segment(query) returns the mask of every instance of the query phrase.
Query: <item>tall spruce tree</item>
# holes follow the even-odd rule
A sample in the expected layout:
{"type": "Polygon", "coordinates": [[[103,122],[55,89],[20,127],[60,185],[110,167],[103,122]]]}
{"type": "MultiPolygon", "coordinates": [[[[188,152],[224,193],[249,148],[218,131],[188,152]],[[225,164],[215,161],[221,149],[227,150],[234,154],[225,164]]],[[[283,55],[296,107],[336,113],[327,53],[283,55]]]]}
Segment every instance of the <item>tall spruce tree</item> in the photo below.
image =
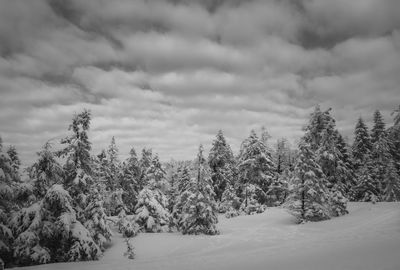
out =
{"type": "Polygon", "coordinates": [[[214,141],[213,141],[208,158],[208,163],[210,167],[211,171],[211,177],[213,184],[214,191],[216,198],[217,203],[221,201],[223,192],[224,192],[227,185],[231,180],[232,182],[233,175],[234,159],[232,151],[224,136],[222,131],[219,130],[214,141]]]}
{"type": "Polygon", "coordinates": [[[89,110],[84,110],[83,112],[74,116],[72,120],[72,124],[68,127],[72,134],[61,140],[61,144],[66,145],[65,148],[58,152],[58,155],[66,159],[66,162],[64,166],[65,175],[64,184],[67,190],[72,197],[79,213],[85,208],[86,202],[85,204],[86,198],[89,194],[91,185],[93,184],[92,173],[93,175],[92,164],[92,160],[90,155],[91,145],[88,136],[88,131],[90,127],[91,114],[89,110]]]}
{"type": "Polygon", "coordinates": [[[348,169],[343,162],[341,158],[341,153],[337,146],[337,139],[336,137],[337,133],[335,129],[335,120],[330,115],[328,110],[324,114],[325,126],[321,135],[320,145],[316,151],[317,161],[327,179],[327,186],[331,194],[331,206],[333,215],[338,216],[348,213],[347,209],[347,200],[344,195],[346,188],[346,183],[341,182],[347,179],[348,175],[348,169]]]}
{"type": "Polygon", "coordinates": [[[127,213],[133,213],[135,206],[137,202],[137,198],[140,191],[139,188],[140,168],[139,161],[136,152],[134,148],[132,148],[129,154],[130,154],[128,158],[122,166],[122,170],[121,185],[122,189],[124,192],[122,196],[123,201],[127,209],[127,213]]]}
{"type": "Polygon", "coordinates": [[[354,141],[352,147],[352,151],[353,163],[356,170],[364,164],[367,159],[369,159],[372,147],[370,138],[367,126],[365,124],[362,118],[360,117],[357,122],[354,133],[355,136],[354,141]]]}
{"type": "Polygon", "coordinates": [[[393,161],[392,161],[388,164],[385,176],[385,188],[382,195],[384,201],[388,201],[391,202],[396,201],[400,201],[400,178],[398,173],[397,172],[393,161]]]}
{"type": "Polygon", "coordinates": [[[116,144],[115,139],[115,137],[113,136],[107,150],[108,168],[110,174],[108,178],[107,188],[112,191],[113,191],[120,187],[119,178],[120,180],[120,162],[118,156],[119,151],[116,144]]]}
{"type": "Polygon", "coordinates": [[[324,173],[319,165],[316,161],[315,155],[309,143],[302,141],[299,145],[299,155],[295,167],[294,174],[290,181],[289,190],[289,195],[285,204],[290,213],[296,217],[299,222],[310,221],[316,221],[329,219],[331,211],[329,203],[330,201],[330,195],[324,173]]]}
{"type": "Polygon", "coordinates": [[[379,110],[376,110],[373,115],[373,122],[374,124],[372,129],[371,130],[371,142],[372,144],[378,141],[381,136],[385,133],[385,125],[382,114],[381,114],[379,110]]]}
{"type": "Polygon", "coordinates": [[[262,204],[267,203],[267,197],[265,193],[267,192],[274,178],[274,165],[272,159],[271,153],[267,151],[267,148],[261,140],[257,136],[253,129],[248,137],[242,144],[238,164],[239,178],[242,184],[243,193],[245,197],[243,199],[247,205],[248,198],[248,192],[246,192],[250,184],[260,188],[256,190],[257,201],[262,204]]]}
{"type": "Polygon", "coordinates": [[[14,171],[12,167],[12,161],[3,146],[2,138],[0,136],[0,257],[4,260],[6,267],[12,260],[12,250],[13,234],[11,230],[8,222],[11,215],[11,211],[15,210],[15,206],[13,202],[14,198],[15,183],[17,178],[14,171]]]}
{"type": "Polygon", "coordinates": [[[166,231],[170,228],[171,222],[171,216],[168,210],[168,200],[164,192],[166,185],[165,173],[162,167],[157,155],[152,160],[146,172],[145,179],[146,186],[139,192],[137,204],[135,208],[135,220],[142,231],[149,232],[159,232],[166,231]]]}
{"type": "Polygon", "coordinates": [[[373,177],[373,163],[370,157],[367,157],[362,165],[358,169],[356,173],[357,179],[357,185],[354,187],[355,199],[359,201],[370,202],[374,203],[379,201],[380,195],[380,191],[377,180],[373,177]]]}
{"type": "Polygon", "coordinates": [[[211,181],[206,165],[206,161],[203,155],[203,147],[200,145],[196,161],[195,160],[196,173],[196,177],[192,178],[186,190],[182,196],[187,197],[182,206],[182,214],[179,222],[180,226],[179,228],[183,234],[206,234],[211,235],[218,234],[219,232],[216,227],[218,220],[216,213],[216,204],[214,200],[214,194],[211,181]]]}

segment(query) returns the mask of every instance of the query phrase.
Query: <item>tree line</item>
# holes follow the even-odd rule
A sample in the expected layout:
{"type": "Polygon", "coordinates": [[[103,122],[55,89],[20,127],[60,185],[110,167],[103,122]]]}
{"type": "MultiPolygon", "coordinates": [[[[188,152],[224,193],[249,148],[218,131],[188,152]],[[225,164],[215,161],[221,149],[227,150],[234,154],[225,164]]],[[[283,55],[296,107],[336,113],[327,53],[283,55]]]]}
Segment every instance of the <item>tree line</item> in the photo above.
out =
{"type": "Polygon", "coordinates": [[[127,159],[121,161],[114,136],[107,148],[94,156],[91,151],[92,145],[88,136],[92,116],[88,109],[74,116],[68,130],[69,134],[61,140],[62,150],[54,151],[51,143],[47,142],[37,154],[37,160],[26,169],[29,179],[21,179],[20,161],[15,146],[4,147],[0,138],[0,258],[9,266],[99,259],[111,238],[113,227],[127,238],[128,257],[134,258],[133,247],[129,239],[141,232],[171,232],[178,231],[184,234],[218,234],[218,214],[222,212],[228,219],[239,215],[261,213],[269,207],[283,206],[301,222],[323,220],[346,214],[348,201],[400,201],[400,107],[393,112],[395,122],[387,129],[380,111],[373,113],[373,125],[370,132],[362,117],[358,119],[354,132],[354,142],[350,145],[339,132],[330,109],[324,111],[317,105],[310,117],[298,146],[293,148],[284,137],[272,145],[268,131],[264,127],[259,134],[253,130],[241,144],[239,152],[235,155],[221,130],[217,133],[207,157],[201,145],[195,158],[189,161],[173,161],[162,163],[151,148],[143,148],[139,156],[133,147],[127,159]]]}

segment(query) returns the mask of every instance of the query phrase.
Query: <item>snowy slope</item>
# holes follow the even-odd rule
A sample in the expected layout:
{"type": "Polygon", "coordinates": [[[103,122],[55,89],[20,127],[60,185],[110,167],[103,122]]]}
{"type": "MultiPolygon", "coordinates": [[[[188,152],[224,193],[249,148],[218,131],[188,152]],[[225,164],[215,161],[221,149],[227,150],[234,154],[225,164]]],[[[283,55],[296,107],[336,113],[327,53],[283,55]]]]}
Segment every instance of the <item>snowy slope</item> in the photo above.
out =
{"type": "Polygon", "coordinates": [[[350,214],[345,216],[322,222],[297,225],[293,224],[293,218],[282,209],[276,208],[268,209],[265,213],[252,216],[242,216],[231,219],[221,217],[218,226],[221,231],[221,235],[215,236],[186,236],[176,233],[141,234],[133,240],[136,250],[136,260],[129,260],[123,257],[126,246],[118,234],[114,236],[113,244],[100,261],[90,262],[66,263],[28,267],[23,269],[63,270],[68,269],[96,270],[111,269],[261,269],[282,269],[311,270],[315,269],[340,270],[358,269],[363,270],[400,270],[400,203],[379,203],[374,205],[369,203],[350,203],[349,208],[350,214]]]}

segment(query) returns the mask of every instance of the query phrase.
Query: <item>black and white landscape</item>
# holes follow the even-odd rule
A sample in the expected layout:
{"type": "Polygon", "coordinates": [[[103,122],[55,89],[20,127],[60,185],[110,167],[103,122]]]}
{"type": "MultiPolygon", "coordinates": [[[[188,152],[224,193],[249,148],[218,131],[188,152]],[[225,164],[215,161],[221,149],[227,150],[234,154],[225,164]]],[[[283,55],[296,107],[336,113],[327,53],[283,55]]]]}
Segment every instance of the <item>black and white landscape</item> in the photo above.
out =
{"type": "Polygon", "coordinates": [[[0,268],[43,269],[241,269],[398,270],[400,264],[400,1],[287,0],[15,0],[0,0],[0,268]]]}

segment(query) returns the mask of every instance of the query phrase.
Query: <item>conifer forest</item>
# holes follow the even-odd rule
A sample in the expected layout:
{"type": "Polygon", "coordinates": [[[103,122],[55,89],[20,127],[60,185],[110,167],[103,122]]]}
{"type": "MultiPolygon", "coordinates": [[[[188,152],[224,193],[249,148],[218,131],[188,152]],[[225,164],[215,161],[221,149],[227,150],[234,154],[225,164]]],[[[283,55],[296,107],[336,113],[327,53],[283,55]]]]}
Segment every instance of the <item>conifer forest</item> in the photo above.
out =
{"type": "Polygon", "coordinates": [[[400,0],[66,0],[0,0],[0,269],[35,270],[400,270],[400,0]]]}
{"type": "Polygon", "coordinates": [[[369,129],[361,117],[355,124],[354,141],[349,144],[338,131],[330,109],[325,110],[316,106],[303,130],[304,134],[297,146],[293,147],[283,138],[274,143],[269,141],[269,134],[263,127],[260,134],[253,130],[242,142],[239,153],[233,152],[222,130],[218,131],[208,154],[200,144],[194,160],[162,162],[152,148],[144,148],[138,154],[134,147],[130,149],[128,159],[120,160],[115,136],[111,140],[110,145],[99,153],[91,153],[92,144],[88,135],[93,117],[90,111],[86,110],[74,115],[63,139],[59,142],[62,147],[57,151],[52,148],[52,142],[47,142],[37,153],[37,160],[26,169],[27,179],[22,179],[19,156],[16,148],[0,142],[1,212],[1,257],[6,265],[20,266],[73,261],[97,260],[101,257],[113,235],[112,228],[124,236],[128,247],[127,256],[134,258],[135,236],[141,233],[178,232],[185,234],[215,235],[220,233],[218,226],[218,215],[223,214],[226,218],[263,213],[272,207],[283,207],[296,218],[297,223],[322,221],[348,214],[347,202],[400,202],[400,107],[393,112],[394,122],[388,126],[377,109],[373,114],[373,126],[369,129]]]}

